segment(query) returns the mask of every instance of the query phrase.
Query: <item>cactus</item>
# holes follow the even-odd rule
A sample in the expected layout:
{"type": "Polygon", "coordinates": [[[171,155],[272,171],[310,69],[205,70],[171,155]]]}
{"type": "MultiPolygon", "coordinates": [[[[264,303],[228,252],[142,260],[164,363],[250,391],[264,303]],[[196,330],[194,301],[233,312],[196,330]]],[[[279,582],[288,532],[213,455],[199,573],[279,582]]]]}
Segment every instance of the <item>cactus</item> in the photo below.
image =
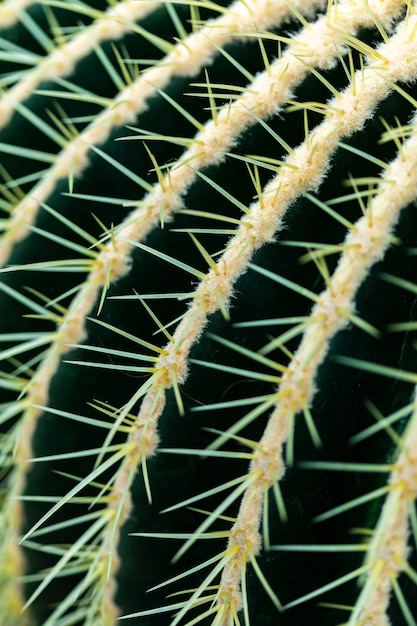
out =
{"type": "Polygon", "coordinates": [[[161,2],[141,0],[4,0],[0,5],[0,174],[1,178],[0,303],[0,623],[5,626],[112,626],[125,623],[140,626],[299,626],[417,626],[417,413],[416,302],[417,94],[417,11],[413,0],[165,0],[161,2]]]}

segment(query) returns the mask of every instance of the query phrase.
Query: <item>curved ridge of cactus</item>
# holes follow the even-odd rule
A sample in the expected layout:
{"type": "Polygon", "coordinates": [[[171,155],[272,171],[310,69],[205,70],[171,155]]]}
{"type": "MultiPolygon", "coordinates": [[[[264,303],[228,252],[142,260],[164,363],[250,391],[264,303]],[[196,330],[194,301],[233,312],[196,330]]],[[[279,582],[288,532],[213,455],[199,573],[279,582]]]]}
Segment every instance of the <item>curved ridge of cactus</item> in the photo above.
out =
{"type": "Polygon", "coordinates": [[[357,626],[417,626],[417,602],[416,210],[417,187],[417,5],[411,0],[250,0],[117,1],[5,0],[0,7],[0,623],[6,626],[113,626],[117,623],[180,626],[340,625],[357,626]]]}

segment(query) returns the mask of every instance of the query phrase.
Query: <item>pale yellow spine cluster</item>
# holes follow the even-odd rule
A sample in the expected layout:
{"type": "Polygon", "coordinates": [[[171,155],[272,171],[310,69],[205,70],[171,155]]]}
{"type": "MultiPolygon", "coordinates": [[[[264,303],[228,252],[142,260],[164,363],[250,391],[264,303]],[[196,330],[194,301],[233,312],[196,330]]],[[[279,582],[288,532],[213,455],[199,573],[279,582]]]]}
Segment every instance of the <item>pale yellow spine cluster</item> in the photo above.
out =
{"type": "MultiPolygon", "coordinates": [[[[397,579],[402,572],[411,572],[407,561],[409,552],[408,541],[411,528],[410,518],[412,509],[417,498],[417,412],[415,408],[402,439],[399,454],[390,478],[388,494],[367,551],[366,563],[367,571],[362,590],[348,622],[348,626],[390,626],[387,614],[390,597],[397,584],[397,579]]],[[[412,140],[414,155],[417,145],[415,135],[412,140]]]]}
{"type": "MultiPolygon", "coordinates": [[[[92,52],[95,46],[106,40],[116,40],[130,29],[134,28],[135,21],[144,17],[159,6],[155,1],[137,2],[133,0],[125,0],[104,12],[90,11],[94,14],[100,14],[93,24],[85,28],[67,42],[58,42],[54,49],[39,60],[34,68],[26,72],[24,78],[9,90],[3,94],[0,100],[0,127],[6,126],[16,109],[16,105],[24,100],[39,87],[43,81],[69,75],[74,69],[77,62],[92,52]]],[[[4,25],[3,17],[0,13],[0,25],[4,25]]]]}
{"type": "Polygon", "coordinates": [[[36,0],[4,0],[0,6],[0,23],[2,27],[7,28],[13,26],[18,20],[20,12],[28,7],[32,4],[35,4],[36,0]]]}

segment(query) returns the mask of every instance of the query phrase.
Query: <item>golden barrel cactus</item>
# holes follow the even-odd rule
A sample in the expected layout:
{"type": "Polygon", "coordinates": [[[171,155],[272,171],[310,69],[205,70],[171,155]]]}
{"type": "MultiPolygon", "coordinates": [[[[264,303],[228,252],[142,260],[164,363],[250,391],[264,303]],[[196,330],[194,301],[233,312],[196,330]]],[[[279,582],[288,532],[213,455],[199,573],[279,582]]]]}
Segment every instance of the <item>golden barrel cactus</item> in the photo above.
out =
{"type": "Polygon", "coordinates": [[[417,360],[416,356],[417,150],[417,6],[414,0],[107,0],[4,0],[0,5],[0,618],[1,626],[252,626],[417,626],[417,360]]]}

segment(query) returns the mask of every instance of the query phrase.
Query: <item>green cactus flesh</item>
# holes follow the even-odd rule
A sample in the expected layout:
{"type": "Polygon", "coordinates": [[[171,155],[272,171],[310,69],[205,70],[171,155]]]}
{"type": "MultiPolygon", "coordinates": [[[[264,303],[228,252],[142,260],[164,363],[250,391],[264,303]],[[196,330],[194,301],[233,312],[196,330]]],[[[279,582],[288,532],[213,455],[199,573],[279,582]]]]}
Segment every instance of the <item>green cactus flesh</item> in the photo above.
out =
{"type": "Polygon", "coordinates": [[[4,0],[0,5],[0,263],[0,626],[195,626],[417,626],[417,360],[416,356],[417,152],[417,8],[413,0],[185,0],[150,1],[4,0]]]}

